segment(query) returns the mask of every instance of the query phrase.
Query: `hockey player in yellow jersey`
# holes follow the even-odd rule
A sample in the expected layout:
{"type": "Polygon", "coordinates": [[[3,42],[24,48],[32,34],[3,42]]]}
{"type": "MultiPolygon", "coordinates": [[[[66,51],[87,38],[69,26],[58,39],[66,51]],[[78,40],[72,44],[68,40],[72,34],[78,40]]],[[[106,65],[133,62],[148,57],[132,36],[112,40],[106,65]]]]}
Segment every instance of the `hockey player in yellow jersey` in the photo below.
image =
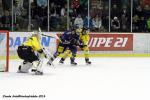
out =
{"type": "MultiPolygon", "coordinates": [[[[80,33],[80,42],[79,46],[84,53],[85,59],[86,64],[91,64],[91,61],[89,59],[89,51],[88,44],[89,38],[90,40],[88,28],[84,27],[81,29],[77,29],[76,31],[80,33]]],[[[59,63],[63,64],[61,63],[64,63],[64,61],[68,56],[70,53],[69,49],[68,51],[67,49],[63,56],[59,62],[59,63]]]]}
{"type": "Polygon", "coordinates": [[[90,37],[89,38],[89,33],[88,29],[84,27],[81,33],[80,34],[80,41],[81,41],[80,45],[79,45],[82,51],[84,51],[85,61],[87,64],[91,64],[91,61],[89,61],[89,51],[88,44],[90,37]]]}
{"type": "Polygon", "coordinates": [[[20,73],[27,73],[30,71],[28,70],[32,68],[32,71],[36,73],[34,74],[41,75],[43,74],[42,69],[42,65],[43,61],[41,60],[39,55],[42,54],[44,54],[42,47],[40,43],[40,35],[38,34],[38,30],[36,33],[35,31],[33,35],[32,33],[32,36],[27,39],[22,45],[18,47],[17,51],[19,58],[22,58],[20,59],[24,60],[22,64],[19,66],[18,71],[20,73]]]}

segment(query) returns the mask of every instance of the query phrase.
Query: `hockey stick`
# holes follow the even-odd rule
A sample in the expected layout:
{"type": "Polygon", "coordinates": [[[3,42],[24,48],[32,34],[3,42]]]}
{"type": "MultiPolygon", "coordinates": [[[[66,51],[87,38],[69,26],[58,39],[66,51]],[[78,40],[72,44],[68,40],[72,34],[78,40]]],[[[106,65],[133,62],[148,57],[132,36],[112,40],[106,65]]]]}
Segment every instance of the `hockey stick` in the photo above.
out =
{"type": "MultiPolygon", "coordinates": [[[[41,45],[43,51],[47,58],[50,59],[52,57],[53,59],[53,55],[49,52],[48,51],[48,50],[41,45]]],[[[40,26],[39,28],[39,32],[40,36],[42,36],[41,31],[42,33],[40,26]]],[[[51,63],[52,66],[55,66],[53,65],[55,64],[51,63]]]]}
{"type": "MultiPolygon", "coordinates": [[[[53,55],[49,52],[48,51],[46,48],[42,48],[42,49],[44,53],[45,55],[46,53],[46,59],[47,57],[49,61],[50,58],[53,58],[53,55]]],[[[51,61],[51,65],[54,66],[54,65],[51,61]]]]}
{"type": "Polygon", "coordinates": [[[59,39],[56,35],[52,36],[54,35],[50,35],[42,34],[40,35],[53,38],[59,39]]]}
{"type": "MultiPolygon", "coordinates": [[[[59,39],[60,38],[56,35],[52,35],[48,34],[50,35],[42,34],[40,33],[40,35],[41,35],[53,38],[59,39]]],[[[39,28],[39,32],[41,32],[42,32],[40,26],[39,28]]]]}
{"type": "Polygon", "coordinates": [[[61,43],[61,39],[56,35],[52,35],[40,34],[43,36],[54,38],[58,39],[61,43]]]}

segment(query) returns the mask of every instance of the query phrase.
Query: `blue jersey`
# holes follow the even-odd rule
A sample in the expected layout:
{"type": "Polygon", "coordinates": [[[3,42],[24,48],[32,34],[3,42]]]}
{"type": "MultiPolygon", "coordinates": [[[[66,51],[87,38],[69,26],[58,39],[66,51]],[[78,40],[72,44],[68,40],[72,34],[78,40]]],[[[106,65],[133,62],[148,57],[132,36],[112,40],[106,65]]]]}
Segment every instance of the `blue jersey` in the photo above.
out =
{"type": "Polygon", "coordinates": [[[75,34],[71,33],[71,31],[66,31],[65,33],[64,31],[64,35],[63,33],[60,38],[61,38],[62,42],[66,42],[66,41],[70,44],[71,44],[75,45],[76,43],[79,39],[79,35],[75,33],[73,33],[75,34]]]}

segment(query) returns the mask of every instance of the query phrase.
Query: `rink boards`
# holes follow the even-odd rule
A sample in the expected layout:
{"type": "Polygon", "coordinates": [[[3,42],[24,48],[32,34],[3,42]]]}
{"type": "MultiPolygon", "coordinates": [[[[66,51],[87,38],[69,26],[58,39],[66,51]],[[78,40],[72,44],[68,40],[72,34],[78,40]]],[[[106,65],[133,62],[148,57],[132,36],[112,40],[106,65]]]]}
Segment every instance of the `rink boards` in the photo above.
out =
{"type": "MultiPolygon", "coordinates": [[[[90,49],[90,56],[93,57],[132,57],[139,57],[141,56],[148,57],[150,56],[149,51],[150,53],[150,34],[146,33],[90,33],[90,39],[88,45],[90,49]]],[[[27,37],[32,35],[31,34],[30,32],[10,32],[9,42],[10,58],[17,58],[17,52],[16,54],[17,47],[23,43],[27,38],[27,37]]],[[[54,53],[56,50],[58,42],[57,39],[44,36],[43,36],[41,40],[41,44],[46,48],[52,53],[54,53]]],[[[42,33],[47,35],[52,34],[62,34],[62,32],[42,32],[42,33]]],[[[80,50],[78,52],[78,57],[80,57],[84,56],[80,50]]]]}

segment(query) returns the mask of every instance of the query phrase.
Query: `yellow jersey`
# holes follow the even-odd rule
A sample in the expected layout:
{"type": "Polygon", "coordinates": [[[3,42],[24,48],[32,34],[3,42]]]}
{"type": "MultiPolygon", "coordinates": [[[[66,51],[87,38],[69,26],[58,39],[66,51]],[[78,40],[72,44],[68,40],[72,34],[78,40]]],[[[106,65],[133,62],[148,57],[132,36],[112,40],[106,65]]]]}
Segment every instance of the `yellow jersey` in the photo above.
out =
{"type": "Polygon", "coordinates": [[[41,45],[37,37],[33,36],[29,38],[21,45],[28,46],[30,46],[33,50],[34,51],[38,51],[42,49],[41,45]]]}
{"type": "Polygon", "coordinates": [[[90,38],[88,33],[84,34],[80,33],[80,40],[82,41],[83,45],[88,45],[89,40],[90,38]]]}

